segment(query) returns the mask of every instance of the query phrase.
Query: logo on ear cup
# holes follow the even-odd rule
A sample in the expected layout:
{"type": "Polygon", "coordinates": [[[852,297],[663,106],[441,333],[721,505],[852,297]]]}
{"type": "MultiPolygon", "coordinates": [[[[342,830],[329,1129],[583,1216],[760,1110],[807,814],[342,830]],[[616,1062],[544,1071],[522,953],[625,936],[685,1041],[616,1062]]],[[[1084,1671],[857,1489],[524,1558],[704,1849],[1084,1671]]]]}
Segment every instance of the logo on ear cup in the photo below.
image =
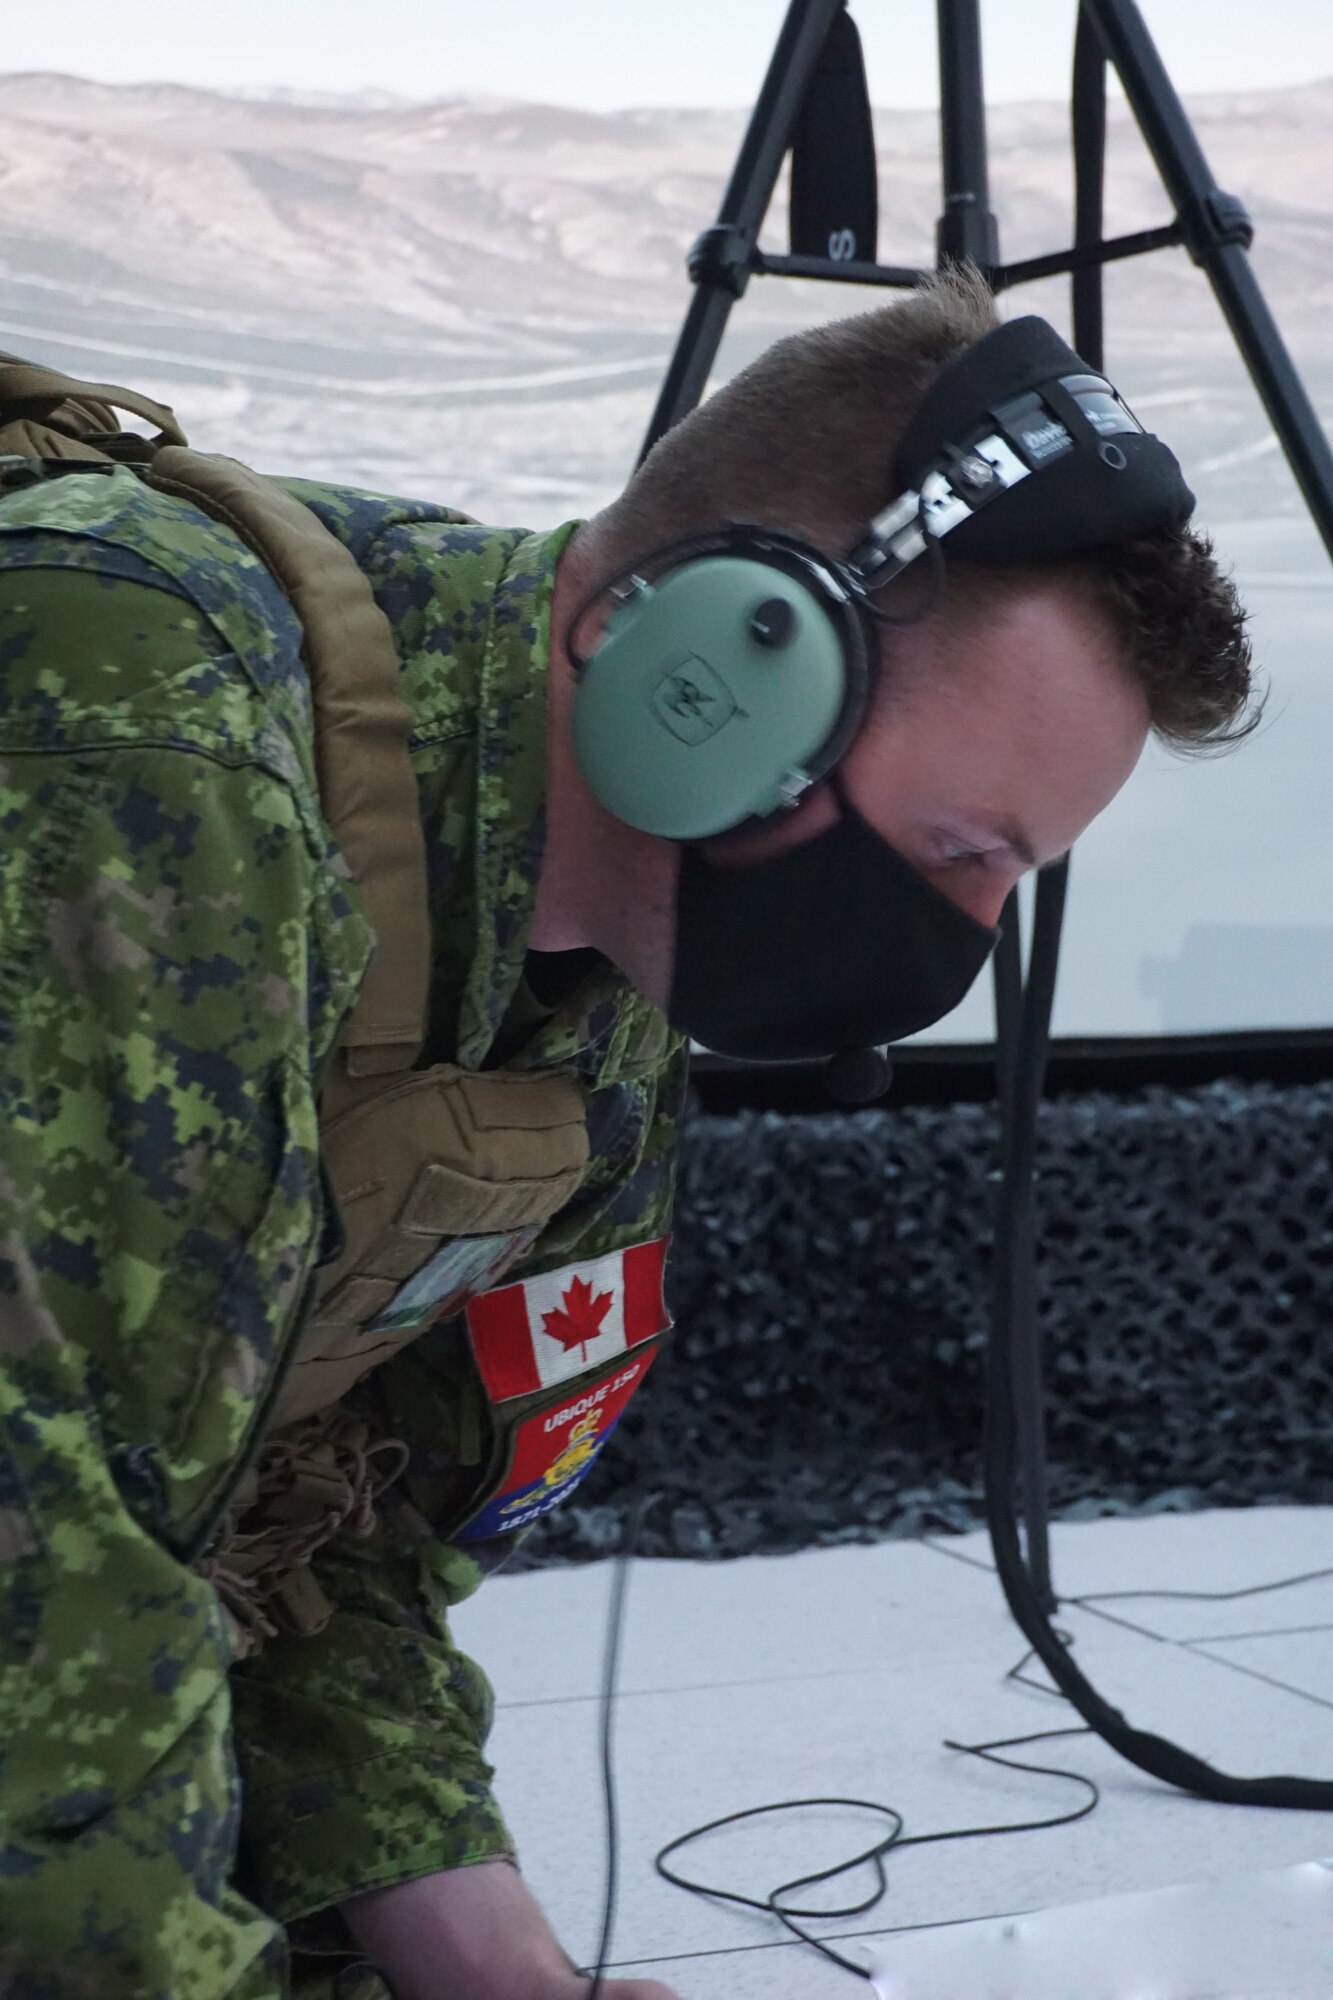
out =
{"type": "Polygon", "coordinates": [[[689,746],[696,746],[714,737],[738,711],[738,705],[725,683],[713,668],[698,655],[691,655],[661,676],[650,696],[652,709],[660,723],[679,740],[689,746]]]}

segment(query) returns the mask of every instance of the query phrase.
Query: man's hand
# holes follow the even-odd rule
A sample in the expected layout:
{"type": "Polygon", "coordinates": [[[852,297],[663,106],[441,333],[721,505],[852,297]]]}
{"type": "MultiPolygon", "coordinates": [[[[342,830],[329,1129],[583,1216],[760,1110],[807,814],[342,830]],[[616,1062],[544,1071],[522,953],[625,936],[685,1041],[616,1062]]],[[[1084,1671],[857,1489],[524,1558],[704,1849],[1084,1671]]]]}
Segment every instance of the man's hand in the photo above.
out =
{"type": "MultiPolygon", "coordinates": [[[[588,2000],[591,1982],[576,1970],[561,1948],[514,1865],[493,1859],[358,1896],[339,1907],[360,1948],[391,1983],[397,2000],[588,2000]]],[[[679,2000],[671,1989],[653,1981],[604,1980],[604,2000],[679,2000]]]]}

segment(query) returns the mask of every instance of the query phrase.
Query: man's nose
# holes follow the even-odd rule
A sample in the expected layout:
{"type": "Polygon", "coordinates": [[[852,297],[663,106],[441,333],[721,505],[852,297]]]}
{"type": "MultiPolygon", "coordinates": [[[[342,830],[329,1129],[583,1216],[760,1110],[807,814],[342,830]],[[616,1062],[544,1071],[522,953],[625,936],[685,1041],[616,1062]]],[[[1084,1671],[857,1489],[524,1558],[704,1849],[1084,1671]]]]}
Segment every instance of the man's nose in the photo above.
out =
{"type": "Polygon", "coordinates": [[[985,926],[993,928],[997,925],[1007,896],[1016,879],[979,869],[965,873],[952,869],[931,872],[927,878],[959,908],[985,926]]]}

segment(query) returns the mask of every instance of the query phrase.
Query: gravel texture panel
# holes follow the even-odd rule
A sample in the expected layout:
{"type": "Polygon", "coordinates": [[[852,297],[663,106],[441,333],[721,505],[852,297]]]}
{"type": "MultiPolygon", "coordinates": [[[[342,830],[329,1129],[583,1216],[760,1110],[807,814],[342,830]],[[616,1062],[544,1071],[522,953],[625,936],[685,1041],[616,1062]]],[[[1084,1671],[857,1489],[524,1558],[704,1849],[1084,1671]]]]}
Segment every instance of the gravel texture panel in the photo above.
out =
{"type": "MultiPolygon", "coordinates": [[[[637,1546],[642,1554],[718,1558],[979,1526],[983,1521],[980,1451],[997,1126],[992,1107],[956,1105],[803,1117],[761,1113],[693,1117],[684,1136],[670,1296],[678,1327],[671,1346],[578,1494],[541,1524],[517,1554],[513,1567],[590,1560],[621,1548],[631,1514],[642,1506],[637,1546]]],[[[1286,1088],[1220,1083],[1194,1091],[1061,1098],[1043,1107],[1038,1179],[1039,1297],[1046,1352],[1051,1514],[1062,1519],[1249,1503],[1333,1503],[1333,1083],[1286,1088]]]]}

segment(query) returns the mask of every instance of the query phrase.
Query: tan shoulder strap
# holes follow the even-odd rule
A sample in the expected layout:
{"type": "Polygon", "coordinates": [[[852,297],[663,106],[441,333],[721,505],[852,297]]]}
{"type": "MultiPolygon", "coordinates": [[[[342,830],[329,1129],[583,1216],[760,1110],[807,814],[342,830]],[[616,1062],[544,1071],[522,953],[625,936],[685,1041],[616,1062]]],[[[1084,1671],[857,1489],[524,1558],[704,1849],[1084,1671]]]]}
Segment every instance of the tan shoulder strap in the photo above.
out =
{"type": "Polygon", "coordinates": [[[317,778],[322,810],[356,883],[378,943],[340,1043],[352,1076],[410,1068],[424,1037],[430,959],[425,849],[408,746],[412,712],[399,693],[400,671],[390,626],[353,556],[312,511],[279,486],[231,459],[169,444],[157,449],[145,477],[155,488],[194,502],[235,531],[264,561],[291,602],[303,629],[314,711],[317,778]]]}
{"type": "Polygon", "coordinates": [[[90,441],[118,431],[115,409],[123,409],[156,425],[159,435],[152,443],[184,446],[187,441],[170,408],[138,393],[109,385],[83,381],[51,368],[0,352],[0,422],[29,434],[4,441],[11,447],[31,441],[38,455],[66,458],[101,458],[108,455],[90,441]]]}

